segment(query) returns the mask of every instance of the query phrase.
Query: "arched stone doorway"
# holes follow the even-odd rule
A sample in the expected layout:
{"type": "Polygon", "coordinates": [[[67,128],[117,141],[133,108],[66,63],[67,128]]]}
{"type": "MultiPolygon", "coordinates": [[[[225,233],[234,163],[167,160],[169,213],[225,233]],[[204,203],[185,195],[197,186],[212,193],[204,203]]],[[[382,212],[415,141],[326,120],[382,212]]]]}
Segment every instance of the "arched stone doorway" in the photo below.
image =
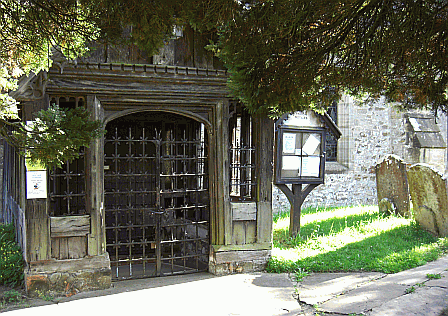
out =
{"type": "Polygon", "coordinates": [[[114,119],[107,124],[104,146],[104,198],[106,229],[106,249],[109,254],[113,279],[151,277],[207,271],[210,242],[209,226],[210,208],[207,148],[208,139],[204,124],[187,117],[172,113],[147,111],[130,114],[114,119]]]}

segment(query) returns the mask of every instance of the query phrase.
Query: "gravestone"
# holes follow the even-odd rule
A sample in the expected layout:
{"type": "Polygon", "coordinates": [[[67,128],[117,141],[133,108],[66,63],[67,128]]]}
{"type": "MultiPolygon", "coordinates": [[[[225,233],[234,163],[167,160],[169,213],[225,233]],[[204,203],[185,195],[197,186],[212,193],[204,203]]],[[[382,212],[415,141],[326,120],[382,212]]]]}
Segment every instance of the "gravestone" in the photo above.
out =
{"type": "Polygon", "coordinates": [[[424,164],[415,164],[409,169],[408,174],[409,188],[412,201],[415,220],[423,227],[434,234],[440,236],[448,236],[448,204],[447,183],[445,178],[432,166],[424,164]]]}
{"type": "Polygon", "coordinates": [[[408,183],[406,171],[406,166],[399,156],[392,155],[387,155],[378,162],[375,168],[377,189],[378,204],[381,212],[394,212],[403,216],[410,217],[410,205],[408,183]]]}

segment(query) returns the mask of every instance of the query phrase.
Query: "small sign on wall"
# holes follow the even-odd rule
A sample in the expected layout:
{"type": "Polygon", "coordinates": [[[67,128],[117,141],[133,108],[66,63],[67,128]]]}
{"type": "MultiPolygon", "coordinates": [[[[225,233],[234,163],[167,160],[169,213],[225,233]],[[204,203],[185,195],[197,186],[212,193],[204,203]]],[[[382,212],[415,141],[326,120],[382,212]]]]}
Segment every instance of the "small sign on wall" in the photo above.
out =
{"type": "Polygon", "coordinates": [[[27,199],[47,198],[47,172],[44,170],[39,170],[37,171],[27,171],[26,174],[27,199]]]}

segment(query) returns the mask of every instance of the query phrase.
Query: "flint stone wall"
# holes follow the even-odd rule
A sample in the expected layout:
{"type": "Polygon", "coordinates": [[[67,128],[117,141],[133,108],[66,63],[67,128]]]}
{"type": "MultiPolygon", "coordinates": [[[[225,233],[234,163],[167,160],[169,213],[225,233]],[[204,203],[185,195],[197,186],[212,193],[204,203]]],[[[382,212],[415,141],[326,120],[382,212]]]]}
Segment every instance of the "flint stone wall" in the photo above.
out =
{"type": "MultiPolygon", "coordinates": [[[[382,157],[388,154],[394,154],[403,158],[405,163],[410,164],[418,162],[411,160],[409,153],[410,144],[407,138],[406,129],[406,119],[403,113],[399,112],[383,99],[376,100],[357,100],[348,96],[344,96],[338,105],[338,126],[343,133],[338,143],[338,162],[326,162],[326,169],[325,184],[319,186],[310,193],[304,202],[303,207],[314,206],[330,207],[360,205],[370,205],[378,203],[376,185],[375,166],[382,157]]],[[[289,203],[285,195],[274,186],[273,191],[273,207],[274,213],[290,209],[289,203]]],[[[436,157],[434,153],[431,159],[438,167],[441,172],[445,172],[446,154],[436,157]]],[[[440,115],[437,122],[446,143],[446,116],[440,115]]]]}
{"type": "Polygon", "coordinates": [[[408,171],[409,190],[413,204],[413,209],[415,220],[426,229],[436,235],[441,236],[448,236],[448,206],[447,179],[440,172],[430,165],[424,164],[414,164],[408,171]]]}
{"type": "Polygon", "coordinates": [[[27,293],[32,296],[38,296],[42,294],[48,294],[54,296],[71,296],[80,292],[105,289],[110,288],[111,284],[111,276],[110,261],[107,253],[103,255],[78,259],[66,260],[55,260],[30,263],[24,272],[24,279],[27,293]]]}

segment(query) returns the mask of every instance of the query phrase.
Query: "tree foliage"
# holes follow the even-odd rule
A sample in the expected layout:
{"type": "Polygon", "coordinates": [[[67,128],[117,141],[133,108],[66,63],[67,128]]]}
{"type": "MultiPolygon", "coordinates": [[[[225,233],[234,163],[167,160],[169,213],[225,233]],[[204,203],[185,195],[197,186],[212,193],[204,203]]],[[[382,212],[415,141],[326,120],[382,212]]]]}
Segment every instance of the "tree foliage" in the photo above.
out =
{"type": "Polygon", "coordinates": [[[0,107],[0,121],[13,116],[15,103],[6,92],[16,87],[16,78],[30,71],[36,72],[51,66],[51,50],[55,48],[61,50],[70,59],[86,52],[87,43],[93,40],[110,43],[133,43],[144,49],[150,57],[173,35],[174,27],[192,26],[197,32],[206,33],[217,40],[210,46],[229,70],[230,75],[229,86],[232,94],[243,102],[250,111],[278,115],[285,112],[308,109],[322,111],[343,93],[361,94],[366,93],[374,97],[384,95],[390,100],[399,102],[403,108],[425,108],[448,111],[447,72],[448,64],[446,56],[448,0],[253,0],[249,1],[229,0],[52,0],[0,0],[0,67],[0,107]]]}
{"type": "Polygon", "coordinates": [[[38,112],[35,119],[27,124],[16,122],[0,121],[4,126],[0,126],[0,132],[4,139],[15,146],[24,155],[33,163],[41,163],[47,166],[54,166],[59,167],[66,162],[79,157],[80,147],[89,146],[92,139],[102,135],[102,122],[90,120],[89,114],[84,108],[80,107],[72,109],[61,109],[56,105],[51,105],[47,110],[43,110],[38,112]]]}
{"type": "Polygon", "coordinates": [[[92,139],[101,133],[101,122],[90,121],[88,112],[82,108],[71,110],[53,108],[37,113],[33,126],[18,121],[17,101],[8,95],[8,92],[17,88],[17,79],[22,76],[48,69],[51,65],[51,55],[55,50],[59,50],[68,58],[74,58],[86,52],[87,48],[86,43],[97,38],[100,31],[94,22],[98,14],[89,2],[70,0],[41,1],[37,0],[0,0],[0,134],[8,141],[20,149],[21,153],[25,154],[34,162],[38,160],[49,166],[60,165],[66,161],[77,157],[80,147],[89,145],[92,139]]]}
{"type": "Polygon", "coordinates": [[[358,93],[367,92],[374,96],[385,95],[391,100],[401,102],[403,107],[416,108],[447,109],[446,87],[448,78],[446,52],[448,28],[447,21],[447,1],[441,0],[347,0],[343,1],[329,0],[269,0],[253,2],[249,8],[240,11],[236,17],[223,26],[220,33],[219,54],[231,71],[231,89],[253,111],[282,112],[311,107],[320,109],[345,92],[358,93]]]}

